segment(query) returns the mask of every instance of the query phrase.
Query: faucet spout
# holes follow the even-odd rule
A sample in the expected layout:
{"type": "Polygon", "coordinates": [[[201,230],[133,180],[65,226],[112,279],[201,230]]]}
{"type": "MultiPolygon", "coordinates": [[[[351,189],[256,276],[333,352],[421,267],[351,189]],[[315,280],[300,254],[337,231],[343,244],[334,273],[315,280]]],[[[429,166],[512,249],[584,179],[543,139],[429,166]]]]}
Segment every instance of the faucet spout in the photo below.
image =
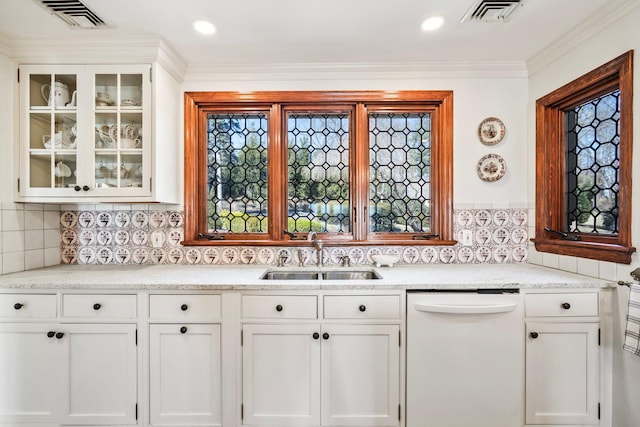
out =
{"type": "Polygon", "coordinates": [[[307,240],[313,242],[313,246],[316,250],[317,256],[317,266],[322,268],[323,264],[323,251],[324,243],[318,237],[316,231],[310,231],[307,236],[307,240]]]}

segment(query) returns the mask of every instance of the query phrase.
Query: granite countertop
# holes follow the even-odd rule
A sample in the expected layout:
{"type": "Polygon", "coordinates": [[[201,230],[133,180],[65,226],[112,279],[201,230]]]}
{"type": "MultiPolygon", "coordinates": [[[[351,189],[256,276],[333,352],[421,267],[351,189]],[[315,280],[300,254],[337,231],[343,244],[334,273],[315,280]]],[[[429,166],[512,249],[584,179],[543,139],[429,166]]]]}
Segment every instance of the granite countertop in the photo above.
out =
{"type": "MultiPolygon", "coordinates": [[[[78,289],[155,290],[189,289],[194,290],[243,290],[280,289],[284,290],[363,289],[388,290],[407,289],[434,289],[505,288],[509,287],[532,288],[564,287],[569,288],[604,288],[616,285],[611,282],[549,268],[526,264],[476,264],[472,265],[455,264],[451,265],[406,265],[376,268],[369,266],[352,267],[351,270],[375,269],[383,278],[376,280],[351,280],[347,281],[325,280],[260,280],[261,276],[268,270],[303,270],[295,267],[221,265],[170,265],[128,266],[112,265],[105,266],[87,265],[63,265],[4,275],[0,275],[0,289],[78,289]]],[[[341,267],[324,267],[324,270],[349,270],[341,267]]],[[[304,270],[317,270],[310,267],[304,270]]]]}

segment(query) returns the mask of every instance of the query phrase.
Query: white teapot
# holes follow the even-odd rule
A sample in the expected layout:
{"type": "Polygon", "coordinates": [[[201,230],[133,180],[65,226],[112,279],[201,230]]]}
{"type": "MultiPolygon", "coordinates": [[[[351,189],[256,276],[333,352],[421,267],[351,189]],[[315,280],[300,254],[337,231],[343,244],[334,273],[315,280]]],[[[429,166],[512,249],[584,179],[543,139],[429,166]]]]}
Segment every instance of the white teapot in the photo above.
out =
{"type": "Polygon", "coordinates": [[[75,105],[76,101],[76,91],[73,92],[73,99],[70,98],[69,87],[65,84],[59,81],[55,81],[53,90],[50,85],[46,84],[41,87],[41,94],[43,99],[47,104],[49,106],[65,106],[68,104],[75,105]]]}

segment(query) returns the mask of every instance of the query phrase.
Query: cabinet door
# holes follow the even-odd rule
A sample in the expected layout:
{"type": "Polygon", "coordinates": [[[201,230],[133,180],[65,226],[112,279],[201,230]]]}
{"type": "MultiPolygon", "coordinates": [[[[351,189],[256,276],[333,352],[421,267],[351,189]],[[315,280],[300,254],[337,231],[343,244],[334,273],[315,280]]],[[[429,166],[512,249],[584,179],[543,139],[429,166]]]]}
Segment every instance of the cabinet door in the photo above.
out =
{"type": "Polygon", "coordinates": [[[150,328],[150,422],[154,425],[196,425],[221,426],[221,361],[220,324],[195,325],[153,324],[150,328]]]}
{"type": "Polygon", "coordinates": [[[21,70],[20,104],[21,136],[21,157],[19,191],[21,196],[29,197],[74,196],[76,186],[80,183],[79,178],[83,154],[88,148],[86,141],[79,136],[83,129],[82,122],[89,118],[81,113],[83,106],[82,96],[86,85],[83,81],[82,67],[74,66],[22,66],[21,70]]]}
{"type": "Polygon", "coordinates": [[[152,139],[150,121],[151,96],[150,75],[150,67],[146,65],[134,66],[99,66],[89,67],[92,83],[91,109],[93,114],[91,138],[92,146],[91,171],[89,172],[97,194],[101,196],[149,196],[151,192],[150,184],[151,152],[152,139]]]}
{"type": "Polygon", "coordinates": [[[323,325],[321,361],[322,383],[322,425],[359,426],[399,426],[399,395],[400,389],[399,378],[400,374],[399,355],[399,325],[323,325]]]}
{"type": "Polygon", "coordinates": [[[598,324],[594,323],[528,323],[526,343],[526,424],[598,424],[599,368],[598,324]]]}
{"type": "Polygon", "coordinates": [[[136,325],[130,324],[66,324],[59,327],[65,334],[61,341],[65,341],[68,349],[68,356],[63,371],[66,375],[65,382],[67,386],[63,404],[64,412],[61,419],[61,424],[110,425],[136,424],[137,384],[136,325]]]}
{"type": "Polygon", "coordinates": [[[0,324],[0,423],[25,423],[32,426],[38,423],[57,423],[62,406],[60,389],[64,379],[61,371],[66,355],[64,343],[48,332],[59,331],[57,324],[0,324]]]}
{"type": "Polygon", "coordinates": [[[316,325],[281,325],[243,325],[243,424],[270,425],[290,425],[295,426],[318,425],[320,421],[320,327],[316,325]]]}

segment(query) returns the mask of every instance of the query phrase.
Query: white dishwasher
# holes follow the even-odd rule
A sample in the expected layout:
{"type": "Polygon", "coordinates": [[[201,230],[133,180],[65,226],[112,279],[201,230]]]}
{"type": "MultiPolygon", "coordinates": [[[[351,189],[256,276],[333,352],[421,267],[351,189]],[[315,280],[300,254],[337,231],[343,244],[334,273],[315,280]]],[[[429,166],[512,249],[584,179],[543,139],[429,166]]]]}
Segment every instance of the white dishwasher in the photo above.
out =
{"type": "Polygon", "coordinates": [[[523,423],[524,379],[524,332],[522,296],[517,289],[422,291],[407,291],[407,356],[406,427],[521,427],[523,423]]]}

